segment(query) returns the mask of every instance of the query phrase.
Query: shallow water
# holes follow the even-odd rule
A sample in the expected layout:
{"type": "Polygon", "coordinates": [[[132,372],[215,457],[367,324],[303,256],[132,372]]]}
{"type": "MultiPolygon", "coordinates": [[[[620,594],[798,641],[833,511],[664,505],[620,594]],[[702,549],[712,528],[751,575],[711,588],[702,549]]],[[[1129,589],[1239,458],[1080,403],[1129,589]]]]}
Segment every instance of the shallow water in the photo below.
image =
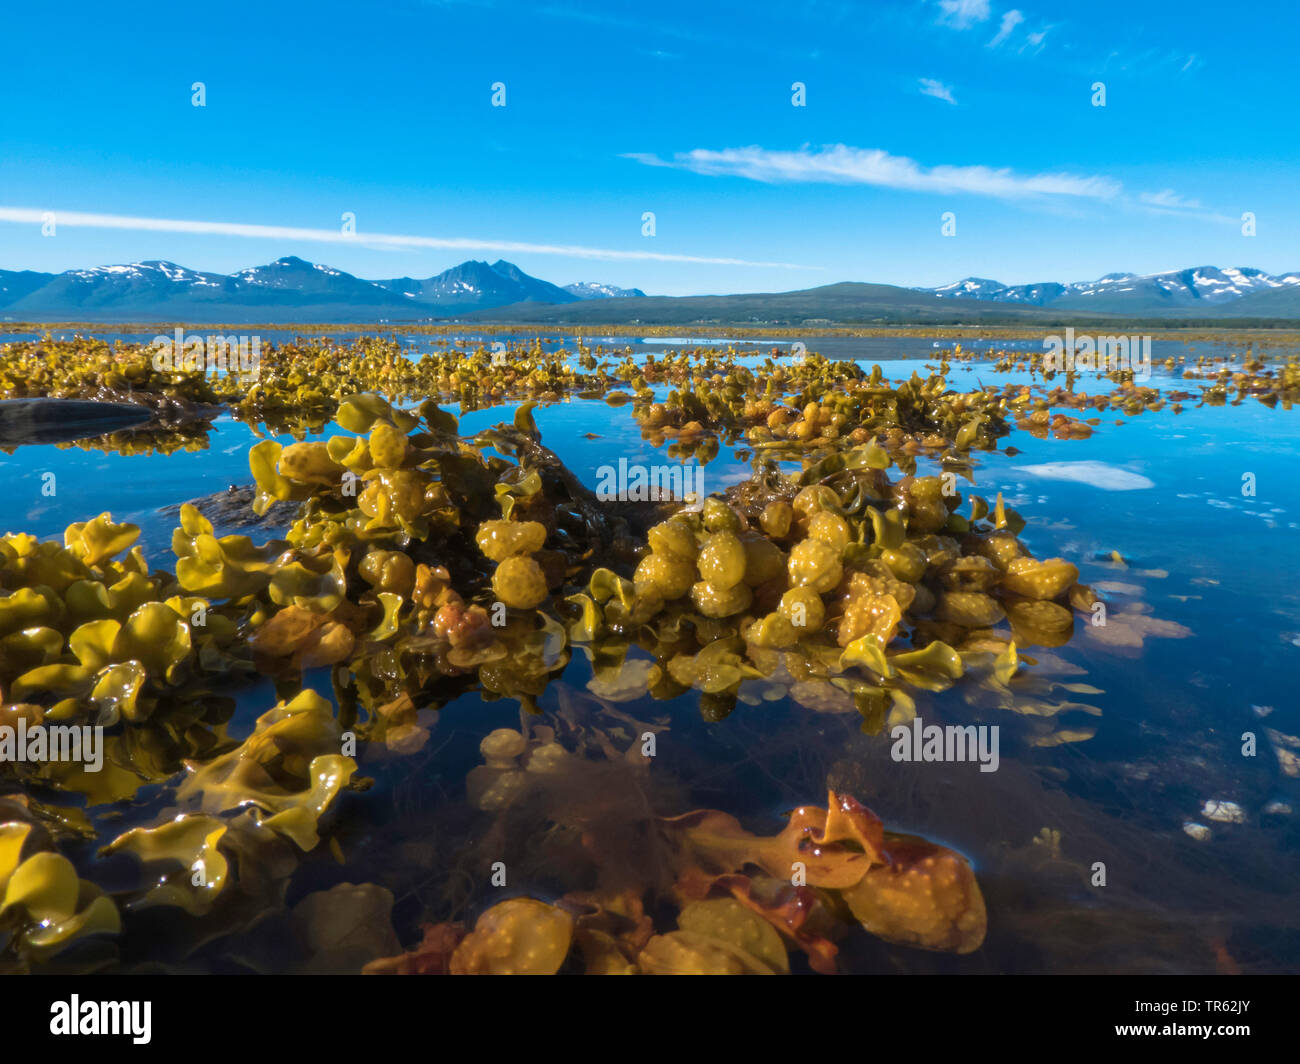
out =
{"type": "MultiPolygon", "coordinates": [[[[648,778],[608,763],[589,777],[604,810],[576,812],[573,794],[548,795],[552,824],[625,816],[638,802],[668,816],[707,806],[733,813],[755,832],[775,833],[791,806],[822,801],[829,783],[868,804],[891,827],[950,845],[971,858],[989,909],[989,935],[982,949],[960,958],[892,946],[863,934],[842,943],[843,966],[853,971],[1279,971],[1300,969],[1300,819],[1300,780],[1285,775],[1265,730],[1300,735],[1294,676],[1300,663],[1300,480],[1294,472],[1300,428],[1296,413],[1251,403],[1128,417],[1107,411],[1090,439],[1061,441],[1015,431],[1001,443],[1018,454],[975,452],[975,484],[958,485],[992,499],[999,491],[1029,522],[1021,537],[1036,557],[1067,557],[1106,600],[1107,626],[1080,624],[1064,647],[1026,652],[1051,678],[1100,690],[1069,697],[1098,711],[1069,710],[1056,726],[1096,729],[1090,739],[1046,747],[1031,745],[1043,722],[988,706],[966,685],[917,698],[926,723],[990,723],[1002,727],[999,771],[982,774],[974,764],[917,764],[892,761],[888,735],[864,736],[858,714],[793,701],[741,703],[723,720],[707,723],[694,690],[671,701],[597,699],[586,689],[593,669],[580,652],[538,700],[543,722],[563,732],[599,733],[621,750],[649,723],[664,726],[648,778]],[[1219,824],[1201,814],[1207,800],[1237,802],[1245,821],[1219,824]],[[1209,828],[1207,839],[1187,834],[1189,821],[1209,828]],[[1254,756],[1242,755],[1247,732],[1258,740],[1254,756]],[[1255,494],[1243,494],[1244,475],[1253,474],[1255,494]]],[[[469,694],[420,715],[432,736],[421,752],[403,759],[367,746],[358,753],[361,772],[377,781],[367,794],[344,794],[338,813],[341,860],[313,853],[293,880],[287,902],[341,882],[377,882],[396,894],[395,925],[404,946],[418,939],[417,923],[473,913],[487,905],[487,885],[471,873],[489,841],[511,868],[510,891],[551,898],[574,886],[534,844],[539,825],[518,822],[505,837],[485,841],[465,796],[465,774],[481,762],[477,744],[490,730],[521,725],[519,702],[469,694]]],[[[120,456],[72,447],[24,447],[0,459],[7,487],[4,529],[58,538],[67,524],[105,511],[140,525],[150,561],[171,569],[169,505],[249,482],[247,450],[258,439],[248,427],[224,416],[215,421],[207,449],[162,457],[120,456]],[[49,471],[57,477],[54,497],[40,493],[49,471]]],[[[598,401],[573,399],[534,410],[544,443],[590,486],[607,463],[670,464],[666,449],[645,441],[629,414],[598,401]]],[[[198,970],[282,970],[292,945],[275,917],[256,932],[231,935],[203,946],[183,963],[198,970]]],[[[890,361],[885,375],[897,379],[938,359],[933,340],[836,340],[808,345],[834,356],[890,361]]],[[[159,934],[127,961],[176,963],[192,942],[186,917],[158,914],[159,934]]],[[[158,787],[145,787],[134,801],[92,816],[105,837],[158,816],[158,787]]],[[[705,471],[706,492],[746,478],[750,463],[726,445],[705,471]]],[[[89,843],[74,855],[100,884],[132,881],[128,859],[97,860],[89,843]]],[[[1028,374],[995,374],[987,362],[953,365],[951,388],[1029,379],[1028,374]]],[[[266,681],[238,691],[237,736],[275,699],[266,681]]],[[[511,419],[508,405],[463,416],[463,434],[511,419]]],[[[650,338],[636,350],[672,349],[669,340],[650,338]]],[[[328,669],[308,678],[328,695],[328,669]]],[[[1183,386],[1159,369],[1151,383],[1183,386]]]]}

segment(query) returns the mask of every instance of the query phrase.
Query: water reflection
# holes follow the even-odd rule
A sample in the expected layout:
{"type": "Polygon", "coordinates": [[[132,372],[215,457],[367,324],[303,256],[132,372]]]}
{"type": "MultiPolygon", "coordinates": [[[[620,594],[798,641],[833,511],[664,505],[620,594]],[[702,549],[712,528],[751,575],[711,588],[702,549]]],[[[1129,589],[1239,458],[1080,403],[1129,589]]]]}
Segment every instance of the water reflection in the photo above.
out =
{"type": "MultiPolygon", "coordinates": [[[[357,969],[322,941],[322,926],[352,913],[373,926],[371,960],[421,942],[420,924],[474,923],[508,893],[556,904],[588,942],[614,939],[614,952],[576,949],[569,964],[611,963],[646,950],[642,916],[625,892],[636,887],[659,936],[700,934],[701,911],[683,919],[699,866],[720,880],[719,892],[774,927],[785,918],[792,969],[815,970],[832,942],[839,966],[852,971],[1272,971],[1293,967],[1300,950],[1289,894],[1297,872],[1295,710],[1286,679],[1294,668],[1300,597],[1284,561],[1295,549],[1294,432],[1286,413],[1254,404],[1231,410],[1146,404],[1129,424],[1100,421],[1086,438],[1013,425],[1002,450],[975,451],[960,469],[964,491],[1002,497],[1026,518],[1021,537],[1038,558],[1068,557],[1105,607],[1106,624],[1091,624],[1093,601],[1063,629],[1033,607],[980,623],[966,600],[915,627],[919,648],[944,638],[962,654],[961,683],[937,659],[907,663],[906,701],[834,684],[818,654],[757,646],[692,624],[576,644],[545,628],[508,627],[504,657],[462,657],[415,698],[341,696],[331,668],[309,657],[333,637],[319,627],[267,652],[290,651],[316,691],[342,704],[341,716],[297,696],[291,675],[259,680],[216,632],[210,653],[231,658],[220,689],[192,691],[180,715],[123,730],[109,756],[119,770],[95,781],[29,777],[27,807],[10,815],[102,843],[190,812],[201,831],[135,838],[98,861],[89,842],[71,845],[80,874],[130,895],[139,881],[133,853],[164,861],[166,897],[186,897],[207,922],[201,926],[169,909],[136,909],[121,964],[222,970],[357,969]],[[868,921],[813,911],[794,929],[776,883],[727,881],[716,830],[685,866],[674,818],[709,809],[729,844],[781,836],[795,807],[824,806],[828,790],[868,806],[888,831],[916,834],[970,858],[990,923],[977,949],[920,951],[874,908],[868,921]],[[999,767],[893,760],[889,727],[908,714],[935,725],[996,724],[1003,729],[999,767]],[[234,890],[204,909],[185,873],[224,854],[234,890]],[[161,786],[189,758],[207,763],[186,803],[161,786]],[[367,718],[371,740],[340,756],[341,731],[367,718]],[[507,888],[491,887],[495,862],[506,864],[507,888]],[[1242,471],[1254,474],[1260,494],[1241,494],[1242,471]],[[1242,822],[1208,816],[1230,801],[1242,822]],[[1022,659],[1007,676],[1009,635],[1022,659]],[[1256,753],[1244,754],[1242,733],[1255,734],[1256,753]],[[330,850],[302,844],[328,833],[330,850]],[[373,779],[366,792],[340,788],[373,779]]],[[[723,432],[695,442],[587,399],[534,407],[530,414],[559,457],[584,480],[610,452],[706,464],[714,483],[749,472],[754,440],[723,432]]],[[[344,432],[337,422],[261,419],[256,431],[226,417],[172,449],[209,445],[186,471],[152,463],[158,480],[136,496],[138,512],[248,480],[248,448],[262,436],[286,444],[344,432]]],[[[150,458],[120,437],[64,454],[65,493],[34,514],[49,530],[121,504],[123,481],[150,458]],[[89,461],[92,448],[113,456],[115,481],[89,461]]],[[[462,435],[514,417],[518,403],[460,411],[462,435]]],[[[681,937],[656,946],[646,965],[670,965],[685,942],[698,967],[719,958],[681,937]]],[[[946,446],[895,455],[917,475],[941,473],[946,446]]],[[[145,527],[149,559],[163,558],[175,516],[145,527]]],[[[50,448],[26,448],[9,460],[31,473],[50,463],[50,448]]],[[[36,636],[8,644],[9,655],[44,653],[36,636]]],[[[973,567],[949,591],[983,594],[973,567]]],[[[789,463],[800,451],[778,440],[769,457],[789,463]]],[[[456,952],[443,933],[425,959],[456,952]]],[[[487,965],[482,943],[461,959],[487,965]]],[[[949,926],[914,913],[915,927],[949,926]]],[[[867,852],[860,838],[839,857],[867,852]]],[[[988,369],[956,365],[954,378],[988,369]]],[[[607,583],[604,608],[623,590],[607,583]]],[[[254,531],[257,543],[288,528],[254,531]]],[[[139,605],[123,598],[124,622],[139,605]]]]}

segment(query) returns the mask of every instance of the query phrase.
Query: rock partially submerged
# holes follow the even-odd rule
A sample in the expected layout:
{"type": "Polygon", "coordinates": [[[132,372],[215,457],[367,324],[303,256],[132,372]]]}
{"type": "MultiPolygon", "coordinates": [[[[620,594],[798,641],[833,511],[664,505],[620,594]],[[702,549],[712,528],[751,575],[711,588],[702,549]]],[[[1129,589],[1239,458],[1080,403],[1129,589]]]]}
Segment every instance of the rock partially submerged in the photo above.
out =
{"type": "Polygon", "coordinates": [[[107,402],[77,399],[24,398],[0,401],[0,447],[14,447],[26,444],[48,444],[78,441],[144,425],[155,417],[154,410],[136,403],[107,402]]]}
{"type": "MultiPolygon", "coordinates": [[[[188,501],[223,534],[237,533],[246,534],[252,531],[283,533],[291,526],[299,511],[300,503],[296,501],[279,501],[272,503],[266,512],[260,516],[252,508],[255,489],[251,486],[230,485],[227,489],[188,501]]],[[[174,504],[159,509],[160,513],[170,517],[177,517],[183,504],[174,504]]]]}

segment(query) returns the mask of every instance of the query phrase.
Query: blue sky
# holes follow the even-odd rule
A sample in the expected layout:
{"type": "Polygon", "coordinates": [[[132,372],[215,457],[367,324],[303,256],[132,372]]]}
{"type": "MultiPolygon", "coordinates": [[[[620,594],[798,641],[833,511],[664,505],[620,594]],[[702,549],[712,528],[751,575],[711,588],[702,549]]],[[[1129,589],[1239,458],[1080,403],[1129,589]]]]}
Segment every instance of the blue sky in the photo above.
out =
{"type": "Polygon", "coordinates": [[[33,4],[9,10],[0,145],[0,267],[54,270],[158,258],[223,273],[292,253],[369,278],[430,275],[467,258],[506,258],[555,283],[596,280],[667,294],[786,290],[850,279],[928,286],[974,275],[1015,282],[1090,279],[1117,269],[1142,273],[1205,264],[1300,270],[1300,89],[1293,75],[1300,14],[1292,3],[1124,2],[1054,3],[959,0],[610,4],[479,2],[63,4],[57,17],[33,4]],[[339,234],[343,211],[356,214],[356,237],[339,234]],[[55,212],[55,235],[41,236],[41,212],[55,212]],[[1241,215],[1254,212],[1258,235],[1243,237],[1241,215]],[[206,84],[206,107],[190,104],[195,81],[206,84]],[[956,236],[941,236],[943,212],[955,213],[956,236]],[[506,107],[491,106],[493,83],[504,82],[506,107]],[[212,223],[167,229],[139,219],[212,223]],[[806,107],[792,106],[793,83],[806,85],[806,107]],[[1105,82],[1106,107],[1092,106],[1095,81],[1105,82]],[[655,212],[655,236],[642,236],[643,212],[655,212]]]}

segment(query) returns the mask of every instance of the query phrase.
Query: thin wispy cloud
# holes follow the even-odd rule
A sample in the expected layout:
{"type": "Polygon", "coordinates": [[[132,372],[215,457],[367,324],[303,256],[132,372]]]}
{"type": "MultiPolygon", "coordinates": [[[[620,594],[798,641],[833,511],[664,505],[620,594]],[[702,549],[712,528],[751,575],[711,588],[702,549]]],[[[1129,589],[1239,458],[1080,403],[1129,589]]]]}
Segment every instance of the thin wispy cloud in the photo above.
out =
{"type": "Polygon", "coordinates": [[[1008,200],[1027,200],[1065,197],[1105,201],[1120,197],[1123,185],[1109,177],[1056,173],[1018,174],[1009,169],[975,165],[966,166],[940,165],[927,167],[907,157],[893,155],[881,149],[863,149],[840,144],[792,151],[771,150],[756,146],[718,150],[699,149],[675,154],[668,160],[649,153],[633,153],[625,156],[646,165],[684,170],[708,176],[738,177],[765,183],[814,183],[870,186],[920,192],[969,194],[1008,200]]]}
{"type": "MultiPolygon", "coordinates": [[[[939,14],[936,20],[938,25],[957,30],[969,30],[987,23],[995,14],[988,0],[937,0],[939,14]]],[[[1030,18],[1021,9],[1008,9],[1001,14],[998,20],[998,30],[985,46],[989,49],[998,49],[1017,35],[1017,29],[1028,24],[1030,18]]],[[[1032,32],[1025,32],[1018,37],[1019,46],[1014,48],[1016,54],[1035,55],[1043,49],[1046,38],[1052,26],[1048,25],[1032,32]]]]}
{"type": "Polygon", "coordinates": [[[1156,193],[1143,193],[1139,197],[1142,203],[1149,203],[1153,207],[1183,207],[1194,209],[1201,207],[1200,200],[1192,199],[1185,199],[1172,189],[1162,189],[1156,193]]]}
{"type": "Polygon", "coordinates": [[[1009,38],[1019,24],[1025,21],[1023,14],[1019,10],[1013,9],[1003,14],[998,32],[988,45],[991,49],[997,47],[1009,38]]]}
{"type": "Polygon", "coordinates": [[[935,79],[923,77],[919,79],[921,94],[933,97],[955,105],[956,101],[950,87],[935,79]]]}
{"type": "Polygon", "coordinates": [[[991,15],[989,0],[937,0],[941,12],[938,21],[942,24],[957,29],[965,29],[988,19],[991,15]]]}
{"type": "Polygon", "coordinates": [[[1202,205],[1198,200],[1185,198],[1180,196],[1170,189],[1165,189],[1155,193],[1143,193],[1138,197],[1142,203],[1153,206],[1175,209],[1202,210],[1202,205]]]}
{"type": "MultiPolygon", "coordinates": [[[[381,250],[410,249],[479,250],[549,255],[606,261],[648,261],[792,269],[817,269],[821,267],[789,263],[753,261],[736,258],[661,253],[648,250],[617,250],[583,246],[361,232],[347,234],[338,229],[319,229],[217,221],[166,219],[54,210],[54,220],[58,228],[87,228],[225,236],[229,237],[358,245],[381,250]]],[[[0,206],[0,221],[41,226],[48,212],[38,209],[0,206]]]]}
{"type": "Polygon", "coordinates": [[[1174,215],[1216,222],[1232,222],[1232,218],[1168,188],[1155,192],[1129,193],[1120,180],[1104,175],[1087,175],[1064,172],[1020,173],[1004,167],[943,165],[925,166],[910,158],[893,155],[881,149],[863,149],[840,144],[794,150],[771,150],[756,146],[719,150],[697,149],[665,159],[651,153],[629,153],[623,156],[648,166],[676,169],[712,177],[734,177],[769,184],[822,184],[855,185],[943,195],[964,194],[1027,204],[1056,204],[1060,210],[1071,204],[1106,204],[1121,209],[1152,214],[1174,215]]]}
{"type": "Polygon", "coordinates": [[[1227,224],[1238,225],[1241,218],[1231,216],[1204,204],[1198,199],[1181,196],[1170,189],[1164,189],[1155,193],[1143,193],[1138,196],[1138,207],[1147,213],[1167,216],[1188,217],[1227,224]]]}

